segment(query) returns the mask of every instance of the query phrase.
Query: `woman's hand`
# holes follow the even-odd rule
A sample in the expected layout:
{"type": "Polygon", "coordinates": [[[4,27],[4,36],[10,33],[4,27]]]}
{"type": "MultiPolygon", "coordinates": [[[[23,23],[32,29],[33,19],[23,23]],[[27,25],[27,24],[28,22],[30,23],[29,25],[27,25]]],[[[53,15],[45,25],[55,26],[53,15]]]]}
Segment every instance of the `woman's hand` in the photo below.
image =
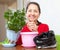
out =
{"type": "Polygon", "coordinates": [[[37,31],[38,27],[35,22],[28,22],[27,25],[28,26],[29,30],[33,31],[37,31]]]}

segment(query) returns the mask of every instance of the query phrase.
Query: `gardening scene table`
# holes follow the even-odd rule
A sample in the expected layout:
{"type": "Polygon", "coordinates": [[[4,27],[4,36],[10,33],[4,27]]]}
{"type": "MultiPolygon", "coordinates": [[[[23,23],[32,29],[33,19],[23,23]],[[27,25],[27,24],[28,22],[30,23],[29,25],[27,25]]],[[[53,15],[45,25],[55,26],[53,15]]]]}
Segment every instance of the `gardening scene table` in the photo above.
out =
{"type": "Polygon", "coordinates": [[[37,49],[36,47],[26,48],[19,45],[16,45],[18,46],[7,48],[9,47],[4,47],[0,45],[0,50],[58,50],[56,48],[52,48],[44,49],[45,48],[41,49],[37,49]]]}

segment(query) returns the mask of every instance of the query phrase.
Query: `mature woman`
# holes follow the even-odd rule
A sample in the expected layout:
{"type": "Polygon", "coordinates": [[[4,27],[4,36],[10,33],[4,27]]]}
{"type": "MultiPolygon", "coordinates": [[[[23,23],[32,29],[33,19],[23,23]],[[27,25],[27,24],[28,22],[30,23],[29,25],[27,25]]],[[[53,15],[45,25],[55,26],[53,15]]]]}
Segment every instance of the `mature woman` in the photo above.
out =
{"type": "MultiPolygon", "coordinates": [[[[42,23],[38,21],[38,19],[41,13],[41,10],[39,4],[35,2],[32,2],[28,3],[28,4],[26,8],[26,16],[28,20],[26,24],[21,31],[22,32],[38,32],[38,34],[42,34],[44,32],[48,32],[49,30],[49,28],[47,24],[42,23]]],[[[16,44],[22,44],[21,37],[22,36],[20,36],[17,41],[16,44]]]]}

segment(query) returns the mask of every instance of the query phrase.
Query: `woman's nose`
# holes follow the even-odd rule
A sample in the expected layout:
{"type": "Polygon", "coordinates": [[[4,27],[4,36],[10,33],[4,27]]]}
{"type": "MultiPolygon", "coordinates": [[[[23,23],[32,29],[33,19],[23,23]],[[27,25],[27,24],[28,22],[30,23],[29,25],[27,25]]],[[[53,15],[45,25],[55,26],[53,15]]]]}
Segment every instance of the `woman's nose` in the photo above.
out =
{"type": "Polygon", "coordinates": [[[31,15],[34,15],[34,11],[33,12],[32,10],[31,15]]]}

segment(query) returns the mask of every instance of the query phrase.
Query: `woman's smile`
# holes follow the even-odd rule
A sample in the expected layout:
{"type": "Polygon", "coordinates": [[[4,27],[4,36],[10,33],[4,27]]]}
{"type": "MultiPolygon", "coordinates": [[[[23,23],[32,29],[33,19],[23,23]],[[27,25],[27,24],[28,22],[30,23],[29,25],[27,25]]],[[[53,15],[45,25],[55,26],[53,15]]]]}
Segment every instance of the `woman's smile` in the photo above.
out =
{"type": "Polygon", "coordinates": [[[30,4],[27,10],[27,14],[26,15],[30,22],[31,21],[36,21],[38,19],[39,15],[39,11],[37,5],[31,4],[30,4]],[[33,6],[32,7],[32,5],[33,5],[33,6]]]}

